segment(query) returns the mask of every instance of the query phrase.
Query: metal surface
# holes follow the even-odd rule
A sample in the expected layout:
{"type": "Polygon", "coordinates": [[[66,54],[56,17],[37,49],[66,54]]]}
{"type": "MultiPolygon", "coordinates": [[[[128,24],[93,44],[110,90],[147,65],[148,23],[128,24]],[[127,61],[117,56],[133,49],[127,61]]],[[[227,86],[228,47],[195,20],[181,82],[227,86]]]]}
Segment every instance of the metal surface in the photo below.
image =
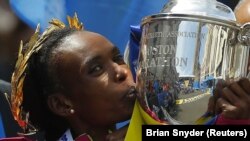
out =
{"type": "Polygon", "coordinates": [[[238,27],[234,21],[222,19],[215,17],[200,15],[168,13],[161,13],[144,18],[142,22],[142,36],[140,49],[139,62],[137,73],[137,79],[138,83],[137,87],[139,91],[139,101],[144,108],[148,108],[155,112],[159,119],[163,120],[172,124],[195,124],[196,120],[200,117],[207,111],[209,98],[212,94],[218,80],[222,79],[227,80],[236,80],[242,77],[246,77],[248,73],[249,43],[249,25],[238,27]]]}

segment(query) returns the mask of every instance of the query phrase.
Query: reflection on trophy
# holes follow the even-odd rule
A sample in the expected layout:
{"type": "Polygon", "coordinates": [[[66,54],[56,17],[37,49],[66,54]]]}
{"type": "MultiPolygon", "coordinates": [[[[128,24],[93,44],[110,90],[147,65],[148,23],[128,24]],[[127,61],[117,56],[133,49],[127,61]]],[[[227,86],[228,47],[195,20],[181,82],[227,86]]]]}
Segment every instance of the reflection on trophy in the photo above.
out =
{"type": "Polygon", "coordinates": [[[234,11],[236,18],[237,22],[241,23],[242,24],[243,24],[250,21],[250,16],[249,18],[250,13],[249,8],[250,10],[250,1],[248,0],[240,0],[240,2],[239,2],[234,10],[234,11]]]}
{"type": "Polygon", "coordinates": [[[237,25],[235,16],[232,10],[225,5],[214,0],[170,0],[164,7],[160,13],[143,18],[141,25],[142,29],[142,34],[139,59],[139,63],[137,79],[138,83],[143,85],[137,85],[140,95],[139,100],[142,105],[152,110],[161,120],[174,124],[195,124],[196,120],[206,112],[209,98],[213,94],[213,90],[216,84],[219,79],[230,80],[236,80],[242,77],[247,77],[247,72],[249,53],[249,48],[250,26],[246,24],[242,26],[237,25]]]}
{"type": "MultiPolygon", "coordinates": [[[[244,23],[250,22],[250,10],[249,12],[250,6],[250,1],[248,0],[240,0],[238,4],[236,6],[234,10],[234,11],[236,18],[237,22],[241,24],[246,24],[244,23]]],[[[248,58],[248,64],[247,67],[248,65],[247,75],[248,73],[247,78],[249,78],[250,80],[250,56],[248,58]]],[[[250,54],[250,52],[248,53],[250,54]]]]}

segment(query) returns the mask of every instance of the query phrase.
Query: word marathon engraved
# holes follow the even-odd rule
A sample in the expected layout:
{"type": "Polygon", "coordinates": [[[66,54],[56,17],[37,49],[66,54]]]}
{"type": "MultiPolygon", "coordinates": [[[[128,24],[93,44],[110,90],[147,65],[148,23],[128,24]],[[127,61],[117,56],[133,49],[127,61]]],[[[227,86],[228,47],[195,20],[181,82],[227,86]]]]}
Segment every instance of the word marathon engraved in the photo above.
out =
{"type": "Polygon", "coordinates": [[[176,52],[176,46],[174,45],[158,45],[154,46],[149,46],[147,52],[147,58],[144,64],[143,65],[144,68],[157,67],[162,67],[177,66],[181,66],[179,67],[185,66],[183,67],[187,66],[187,62],[188,58],[178,57],[175,56],[176,52]]]}

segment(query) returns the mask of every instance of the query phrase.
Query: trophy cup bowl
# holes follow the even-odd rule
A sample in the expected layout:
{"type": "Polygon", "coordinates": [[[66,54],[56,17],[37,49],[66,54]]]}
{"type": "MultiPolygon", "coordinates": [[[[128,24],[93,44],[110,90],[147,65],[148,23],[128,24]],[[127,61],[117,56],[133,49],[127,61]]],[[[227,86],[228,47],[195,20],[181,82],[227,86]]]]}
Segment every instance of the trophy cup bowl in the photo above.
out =
{"type": "Polygon", "coordinates": [[[225,5],[214,0],[170,0],[164,7],[160,13],[148,16],[143,19],[141,23],[142,34],[140,46],[137,74],[137,78],[138,98],[140,103],[144,109],[148,108],[156,114],[159,119],[171,124],[196,124],[197,119],[203,115],[207,110],[209,98],[213,95],[213,91],[218,80],[236,80],[242,77],[247,77],[248,73],[249,43],[249,24],[241,25],[237,25],[234,14],[230,8],[225,5]]]}

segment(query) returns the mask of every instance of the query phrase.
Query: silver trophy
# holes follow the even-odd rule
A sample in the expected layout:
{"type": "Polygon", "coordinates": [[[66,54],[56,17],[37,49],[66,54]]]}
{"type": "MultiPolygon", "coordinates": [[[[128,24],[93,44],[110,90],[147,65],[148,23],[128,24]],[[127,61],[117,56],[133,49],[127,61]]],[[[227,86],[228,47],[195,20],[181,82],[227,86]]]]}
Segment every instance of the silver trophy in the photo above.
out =
{"type": "Polygon", "coordinates": [[[236,80],[242,77],[247,77],[249,72],[248,68],[249,62],[250,24],[241,25],[237,25],[233,11],[227,6],[214,0],[170,0],[164,7],[160,13],[146,17],[142,21],[141,25],[142,29],[142,34],[137,74],[137,84],[139,101],[143,108],[148,108],[156,114],[158,118],[171,124],[195,124],[196,120],[206,112],[209,98],[213,94],[213,90],[218,80],[236,80]]]}

